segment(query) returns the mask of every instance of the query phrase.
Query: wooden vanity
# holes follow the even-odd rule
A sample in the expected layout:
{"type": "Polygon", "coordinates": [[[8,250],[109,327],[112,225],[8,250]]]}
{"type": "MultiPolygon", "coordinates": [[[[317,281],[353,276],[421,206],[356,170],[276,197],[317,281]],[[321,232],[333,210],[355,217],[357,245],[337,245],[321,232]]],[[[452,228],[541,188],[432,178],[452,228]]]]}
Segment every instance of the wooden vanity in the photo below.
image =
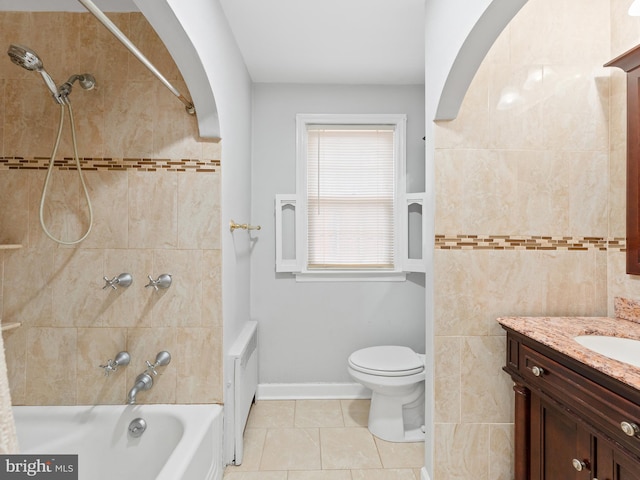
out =
{"type": "Polygon", "coordinates": [[[509,317],[498,320],[506,331],[506,364],[504,369],[515,382],[515,480],[640,480],[640,368],[599,355],[578,344],[573,338],[578,335],[594,334],[640,338],[640,324],[623,320],[604,318],[545,317],[537,318],[509,317]]]}

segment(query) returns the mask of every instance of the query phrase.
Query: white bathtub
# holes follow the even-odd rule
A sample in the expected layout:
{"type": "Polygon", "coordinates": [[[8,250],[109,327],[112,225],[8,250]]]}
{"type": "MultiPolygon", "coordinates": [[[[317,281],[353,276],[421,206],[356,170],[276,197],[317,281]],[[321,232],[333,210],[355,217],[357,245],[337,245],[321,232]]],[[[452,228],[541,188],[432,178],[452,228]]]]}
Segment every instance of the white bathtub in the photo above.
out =
{"type": "Polygon", "coordinates": [[[223,474],[222,455],[222,407],[218,405],[108,405],[104,406],[18,406],[13,408],[21,454],[78,454],[78,471],[80,480],[220,480],[223,474]],[[147,430],[138,438],[133,438],[128,431],[129,423],[136,418],[143,418],[147,424],[147,430]]]}

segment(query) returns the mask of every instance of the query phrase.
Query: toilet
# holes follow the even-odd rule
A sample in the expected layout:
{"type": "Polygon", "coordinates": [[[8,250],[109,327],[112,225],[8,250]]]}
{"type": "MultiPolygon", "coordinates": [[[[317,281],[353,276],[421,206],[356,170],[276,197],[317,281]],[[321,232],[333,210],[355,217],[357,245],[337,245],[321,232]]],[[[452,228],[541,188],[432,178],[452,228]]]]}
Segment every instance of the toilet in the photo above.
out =
{"type": "Polygon", "coordinates": [[[373,435],[389,442],[415,442],[424,441],[425,377],[425,355],[416,353],[410,348],[402,346],[375,346],[359,350],[351,354],[348,360],[348,371],[352,378],[372,391],[368,428],[373,435]]]}

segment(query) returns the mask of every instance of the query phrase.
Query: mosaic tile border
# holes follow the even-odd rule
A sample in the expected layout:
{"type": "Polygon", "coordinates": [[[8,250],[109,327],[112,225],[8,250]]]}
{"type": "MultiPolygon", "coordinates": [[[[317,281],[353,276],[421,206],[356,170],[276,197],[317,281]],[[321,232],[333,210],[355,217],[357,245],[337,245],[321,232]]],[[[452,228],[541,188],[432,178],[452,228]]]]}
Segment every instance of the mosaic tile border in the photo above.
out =
{"type": "MultiPolygon", "coordinates": [[[[216,172],[220,170],[220,160],[214,159],[203,160],[189,159],[178,159],[124,158],[99,158],[92,157],[80,159],[83,171],[112,170],[132,170],[149,172],[160,171],[195,172],[216,172]]],[[[47,170],[49,163],[49,158],[36,157],[32,158],[14,157],[0,157],[0,170],[47,170]]],[[[75,159],[68,157],[54,161],[55,169],[64,170],[76,170],[75,159]]]]}
{"type": "Polygon", "coordinates": [[[435,248],[442,250],[564,250],[575,251],[598,250],[602,251],[613,250],[626,251],[626,238],[620,238],[550,236],[539,236],[479,235],[447,235],[435,234],[435,248]]]}

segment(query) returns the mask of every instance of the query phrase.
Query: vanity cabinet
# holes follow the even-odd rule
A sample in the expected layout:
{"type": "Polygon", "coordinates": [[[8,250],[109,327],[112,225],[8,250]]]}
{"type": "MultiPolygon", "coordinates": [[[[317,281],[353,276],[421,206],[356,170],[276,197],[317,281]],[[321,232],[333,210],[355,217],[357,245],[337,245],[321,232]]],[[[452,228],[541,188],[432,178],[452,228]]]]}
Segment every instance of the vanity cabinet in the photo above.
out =
{"type": "Polygon", "coordinates": [[[515,480],[640,480],[640,395],[639,391],[545,345],[504,327],[507,332],[507,359],[504,369],[514,380],[515,405],[515,480]]]}

